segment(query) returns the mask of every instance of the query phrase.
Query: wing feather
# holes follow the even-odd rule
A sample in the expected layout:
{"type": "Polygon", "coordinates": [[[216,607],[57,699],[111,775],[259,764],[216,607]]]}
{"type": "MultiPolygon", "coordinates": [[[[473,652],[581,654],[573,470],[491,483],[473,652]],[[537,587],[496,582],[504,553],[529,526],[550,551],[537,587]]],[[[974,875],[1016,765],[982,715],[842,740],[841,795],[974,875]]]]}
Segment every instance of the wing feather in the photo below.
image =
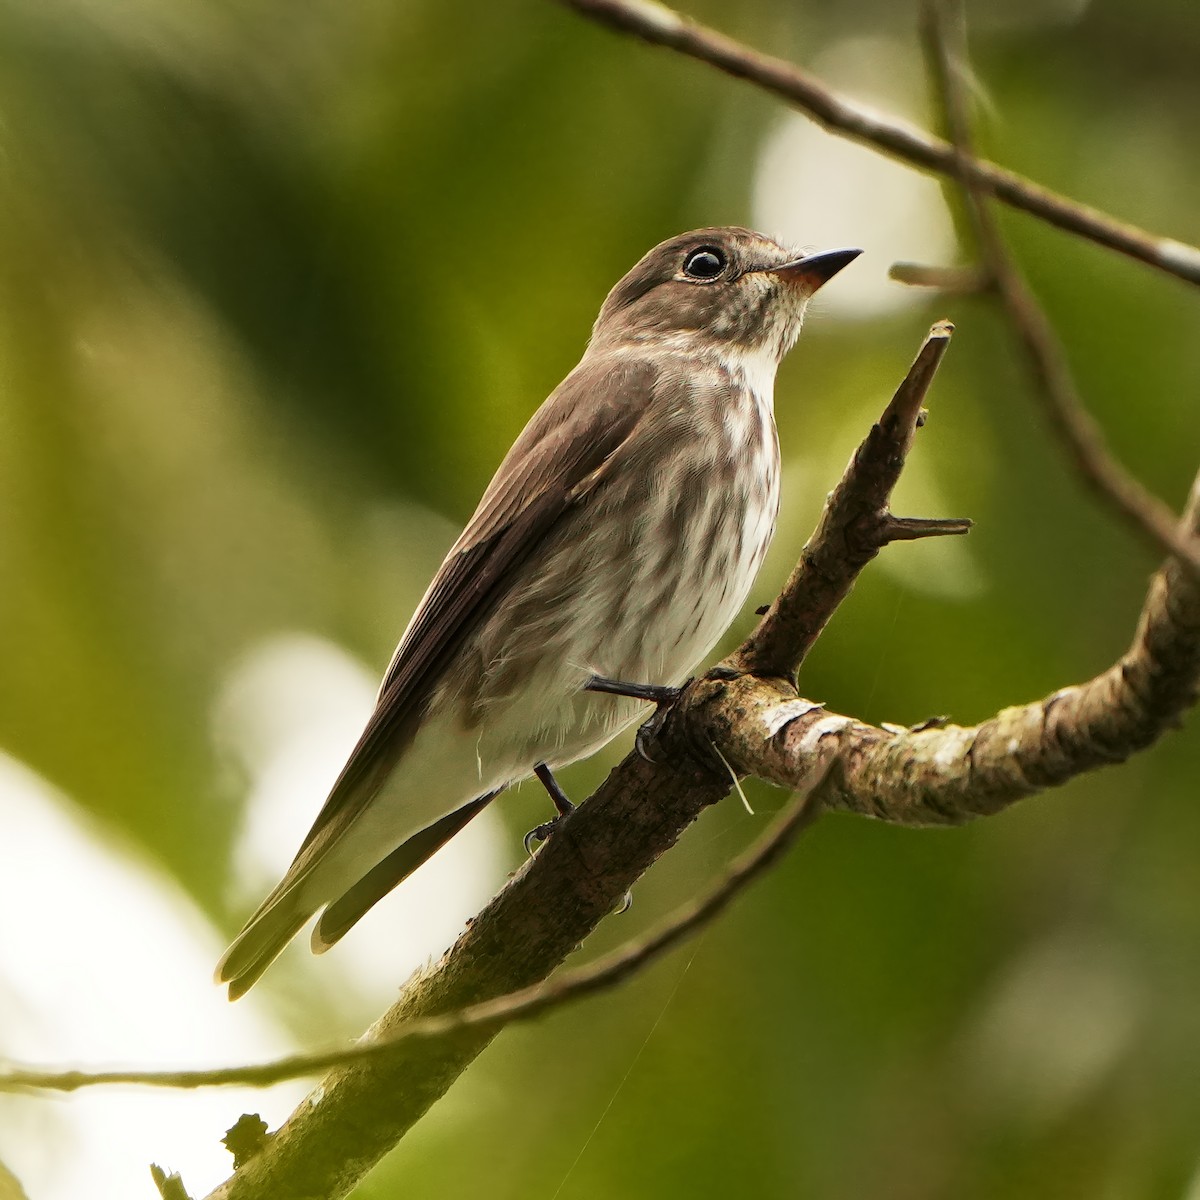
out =
{"type": "Polygon", "coordinates": [[[427,702],[455,653],[491,611],[517,570],[544,541],[559,521],[602,484],[610,465],[646,411],[659,378],[654,364],[637,360],[585,360],[547,400],[517,440],[491,482],[470,522],[443,562],[408,627],[385,676],[373,714],[298,853],[289,876],[312,861],[350,825],[381,786],[414,734],[427,702]]]}
{"type": "MultiPolygon", "coordinates": [[[[486,619],[520,570],[565,517],[602,486],[663,381],[650,362],[610,357],[585,358],[530,421],[502,464],[468,525],[443,562],[404,635],[384,679],[373,714],[286,874],[255,912],[217,966],[217,979],[229,983],[231,999],[244,993],[325,898],[335,902],[328,930],[317,932],[318,942],[332,941],[417,863],[418,851],[435,851],[441,831],[451,837],[454,814],[450,814],[397,849],[361,881],[344,881],[344,899],[304,895],[303,883],[365,810],[411,743],[430,699],[463,644],[486,619]]],[[[480,796],[456,812],[473,814],[486,798],[480,796]]]]}

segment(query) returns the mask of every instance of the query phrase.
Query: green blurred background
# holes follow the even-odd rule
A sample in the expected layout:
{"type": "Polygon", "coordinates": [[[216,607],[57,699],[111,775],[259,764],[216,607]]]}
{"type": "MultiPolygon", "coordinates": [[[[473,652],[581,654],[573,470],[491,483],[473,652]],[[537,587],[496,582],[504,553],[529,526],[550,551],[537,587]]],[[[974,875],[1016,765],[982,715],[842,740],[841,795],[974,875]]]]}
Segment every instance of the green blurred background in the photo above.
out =
{"type": "MultiPolygon", "coordinates": [[[[296,634],[377,676],[431,573],[510,441],[579,354],[605,291],[654,242],[693,225],[748,222],[817,247],[859,243],[869,252],[823,296],[778,384],[786,514],[754,601],[774,595],[844,462],[936,317],[959,326],[897,510],[975,518],[967,544],[893,547],[869,570],[804,669],[804,693],[867,719],[912,723],[937,712],[968,723],[1104,669],[1126,645],[1154,558],[1090,504],[1049,440],[1008,332],[986,301],[913,293],[885,280],[893,258],[960,259],[939,187],[819,133],[742,84],[597,29],[549,2],[457,6],[425,0],[283,3],[278,0],[5,0],[0,23],[0,749],[62,792],[71,820],[172,878],[226,936],[256,900],[231,882],[253,774],[228,744],[258,736],[227,695],[247,657],[296,634]]],[[[1194,725],[1141,758],[959,832],[907,831],[831,817],[704,937],[620,992],[502,1036],[436,1111],[355,1195],[598,1200],[609,1197],[1200,1197],[1200,739],[1194,725]]],[[[1185,0],[1031,0],[970,10],[987,151],[1039,180],[1150,229],[1197,242],[1200,9],[1185,0]]],[[[1019,217],[1004,219],[1016,250],[1069,346],[1082,389],[1125,462],[1177,506],[1200,459],[1198,299],[1182,284],[1019,217]]],[[[873,0],[705,1],[689,11],[928,125],[914,6],[873,0]]],[[[631,914],[602,928],[585,956],[638,932],[720,869],[784,798],[752,784],[753,818],[733,800],[707,815],[640,887],[631,914]]],[[[370,1018],[333,956],[268,974],[256,1004],[286,1037],[320,1045],[370,1018]]],[[[493,888],[546,804],[531,789],[499,806],[493,888]]],[[[108,979],[74,974],[69,946],[46,945],[69,990],[133,984],[117,960],[108,979]]],[[[80,893],[52,855],[43,872],[61,902],[105,916],[106,895],[80,893]]],[[[569,793],[585,796],[627,744],[564,774],[569,793]]],[[[190,1034],[217,1062],[246,1055],[201,1025],[190,1034]]],[[[405,974],[380,940],[366,951],[394,990],[405,974]]],[[[0,956],[0,994],[19,995],[22,963],[0,956]]],[[[32,852],[11,835],[0,841],[0,870],[32,852]]],[[[115,1057],[101,1038],[74,1048],[84,1062],[115,1057]]],[[[188,1136],[213,1145],[225,1126],[196,1120],[188,1136]]],[[[69,1158],[72,1137],[49,1122],[43,1136],[69,1158]]],[[[154,1100],[187,1127],[187,1096],[154,1100]]],[[[211,989],[203,973],[174,982],[184,993],[211,989]]]]}

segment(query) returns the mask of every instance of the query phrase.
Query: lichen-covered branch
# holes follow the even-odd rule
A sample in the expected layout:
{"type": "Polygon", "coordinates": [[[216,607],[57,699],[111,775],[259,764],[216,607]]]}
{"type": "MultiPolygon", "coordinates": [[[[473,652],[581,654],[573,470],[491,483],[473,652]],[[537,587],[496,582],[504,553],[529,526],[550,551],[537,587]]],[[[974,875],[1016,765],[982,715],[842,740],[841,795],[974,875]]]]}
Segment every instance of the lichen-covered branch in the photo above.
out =
{"type": "MultiPolygon", "coordinates": [[[[790,62],[756,51],[653,0],[562,0],[568,7],[593,20],[648,43],[672,49],[765,90],[814,119],[821,127],[923,170],[950,175],[960,168],[953,146],[905,122],[869,110],[840,95],[790,62]]],[[[1200,248],[1173,239],[1154,235],[1054,192],[997,164],[981,160],[969,162],[966,168],[977,183],[1001,201],[1078,236],[1124,254],[1193,284],[1200,284],[1200,248]]]]}
{"type": "MultiPolygon", "coordinates": [[[[212,1198],[308,1196],[314,1182],[324,1195],[343,1195],[453,1081],[498,1030],[496,1020],[465,1028],[459,1011],[495,995],[501,1012],[551,971],[702,809],[728,792],[730,782],[707,751],[714,745],[735,768],[793,788],[822,773],[815,795],[821,804],[903,824],[948,824],[995,812],[1021,798],[1097,766],[1122,760],[1173,727],[1195,697],[1200,671],[1200,592],[1190,574],[1172,560],[1155,576],[1131,648],[1115,666],[1087,683],[1060,691],[1035,704],[1009,709],[977,727],[937,726],[902,732],[870,726],[801,699],[786,678],[713,673],[693,686],[664,722],[657,741],[664,757],[657,765],[632,754],[482,914],[432,972],[416,979],[370,1035],[381,1042],[404,1035],[414,1021],[439,1013],[450,1015],[451,1035],[407,1040],[381,1058],[345,1065],[212,1198]]],[[[856,488],[841,486],[831,495],[821,529],[787,591],[805,588],[834,540],[844,537],[848,509],[862,501],[856,488]]],[[[1200,478],[1188,506],[1183,533],[1194,540],[1200,532],[1200,478]]],[[[912,429],[893,429],[894,451],[902,460],[912,429]]],[[[887,540],[886,490],[872,527],[887,540]]],[[[835,607],[849,585],[826,583],[825,593],[835,607]]],[[[869,554],[841,566],[851,581],[869,554]]],[[[861,474],[868,438],[847,471],[861,474]]],[[[794,596],[773,607],[787,612],[794,596]]]]}
{"type": "MultiPolygon", "coordinates": [[[[650,747],[656,762],[632,753],[477,917],[437,965],[414,978],[364,1041],[378,1048],[326,1058],[338,1064],[317,1089],[209,1199],[252,1200],[344,1196],[445,1091],[505,1024],[612,985],[640,969],[726,906],[822,807],[835,807],[905,824],[946,824],[989,813],[1089,768],[1124,759],[1172,727],[1195,696],[1200,670],[1200,586],[1175,560],[1154,578],[1131,648],[1118,663],[1097,678],[968,729],[938,725],[912,730],[880,729],[825,710],[796,694],[789,672],[880,546],[901,538],[963,532],[964,522],[895,519],[888,510],[890,493],[920,422],[921,402],[951,331],[936,325],[888,409],[852,459],[784,593],[740,651],[686,690],[681,701],[663,714],[650,747]],[[731,790],[728,765],[792,788],[812,788],[711,891],[644,940],[548,984],[544,982],[700,812],[731,790]],[[764,673],[743,673],[753,663],[764,673]]],[[[108,1080],[76,1074],[68,1081],[12,1071],[7,1079],[24,1087],[79,1086],[108,1080]]],[[[1190,546],[1200,539],[1200,479],[1196,481],[1181,533],[1190,546]]],[[[247,1071],[297,1073],[279,1064],[247,1071]]]]}
{"type": "MultiPolygon", "coordinates": [[[[789,788],[832,753],[837,765],[818,792],[822,805],[905,825],[955,824],[1002,810],[1014,802],[1094,768],[1123,761],[1178,725],[1181,715],[1196,701],[1200,680],[1200,587],[1192,574],[1172,559],[1154,576],[1130,648],[1112,667],[1085,683],[1061,689],[1039,701],[1007,709],[977,726],[938,725],[906,731],[877,728],[801,700],[787,684],[763,680],[706,681],[687,698],[690,712],[677,717],[697,736],[711,738],[737,769],[789,788]]],[[[1179,532],[1200,546],[1200,479],[1198,475],[1179,532]]]]}

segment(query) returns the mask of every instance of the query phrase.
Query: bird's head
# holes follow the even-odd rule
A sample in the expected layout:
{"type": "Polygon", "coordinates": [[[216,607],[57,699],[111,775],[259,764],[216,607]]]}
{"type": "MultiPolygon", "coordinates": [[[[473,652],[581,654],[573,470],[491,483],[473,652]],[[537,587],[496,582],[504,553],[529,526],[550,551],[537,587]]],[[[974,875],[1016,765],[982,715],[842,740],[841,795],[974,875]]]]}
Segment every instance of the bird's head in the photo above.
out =
{"type": "Polygon", "coordinates": [[[862,252],[852,248],[804,255],[756,232],[741,227],[714,227],[682,234],[663,242],[647,253],[608,295],[595,324],[592,343],[663,343],[696,350],[755,352],[765,351],[778,362],[797,339],[808,298],[862,252]]]}

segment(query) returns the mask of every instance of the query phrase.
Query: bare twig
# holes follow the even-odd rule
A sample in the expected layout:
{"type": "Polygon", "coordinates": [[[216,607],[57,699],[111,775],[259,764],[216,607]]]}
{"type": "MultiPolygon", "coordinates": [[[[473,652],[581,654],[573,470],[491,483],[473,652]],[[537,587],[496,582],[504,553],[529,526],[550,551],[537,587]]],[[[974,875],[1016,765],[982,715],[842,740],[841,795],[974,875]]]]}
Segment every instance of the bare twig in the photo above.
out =
{"type": "Polygon", "coordinates": [[[482,1027],[494,1032],[515,1021],[528,1020],[577,1000],[612,988],[647,967],[726,909],[744,888],[771,866],[817,816],[820,806],[813,796],[825,777],[831,758],[817,766],[814,777],[762,836],[735,861],[708,892],[678,910],[655,931],[584,967],[564,974],[552,982],[542,983],[451,1013],[407,1022],[383,1037],[328,1051],[291,1055],[261,1064],[198,1070],[142,1070],[64,1071],[12,1066],[0,1072],[0,1092],[33,1089],[67,1092],[98,1085],[127,1084],[174,1088],[193,1088],[228,1085],[265,1086],[366,1060],[386,1057],[408,1040],[442,1038],[469,1027],[482,1027]]]}
{"type": "Polygon", "coordinates": [[[890,541],[968,532],[972,522],[964,519],[924,521],[892,517],[886,503],[897,481],[919,421],[922,405],[954,330],[952,324],[944,320],[933,327],[909,371],[882,416],[855,453],[835,491],[828,498],[819,524],[785,587],[746,641],[721,665],[737,673],[794,680],[797,670],[828,620],[850,590],[861,569],[890,541]]]}
{"type": "Polygon", "coordinates": [[[167,1171],[155,1163],[150,1165],[150,1173],[162,1200],[191,1200],[179,1174],[167,1171]]]}
{"type": "MultiPolygon", "coordinates": [[[[809,116],[827,130],[872,147],[889,156],[932,173],[950,174],[961,168],[951,145],[910,125],[867,110],[835,92],[789,62],[756,51],[651,0],[562,0],[568,7],[600,23],[651,44],[668,47],[768,91],[809,116]]],[[[1200,248],[1152,234],[1054,192],[995,163],[971,159],[963,167],[978,185],[1001,201],[1067,231],[1126,255],[1193,284],[1200,284],[1200,248]]]]}
{"type": "Polygon", "coordinates": [[[1200,542],[1181,533],[1176,516],[1167,505],[1133,478],[1109,451],[1102,432],[1081,399],[1063,347],[1046,314],[1018,268],[1003,237],[987,197],[971,164],[975,162],[968,102],[961,76],[965,63],[965,29],[959,9],[936,0],[925,4],[923,26],[936,85],[941,94],[955,157],[954,172],[963,184],[967,208],[985,268],[1023,349],[1052,426],[1082,479],[1121,518],[1165,553],[1174,555],[1200,578],[1200,542]]]}
{"type": "Polygon", "coordinates": [[[973,295],[987,292],[992,286],[992,280],[985,270],[977,267],[956,265],[937,265],[909,262],[895,262],[889,269],[888,275],[890,279],[908,286],[935,289],[951,295],[973,295]]]}

